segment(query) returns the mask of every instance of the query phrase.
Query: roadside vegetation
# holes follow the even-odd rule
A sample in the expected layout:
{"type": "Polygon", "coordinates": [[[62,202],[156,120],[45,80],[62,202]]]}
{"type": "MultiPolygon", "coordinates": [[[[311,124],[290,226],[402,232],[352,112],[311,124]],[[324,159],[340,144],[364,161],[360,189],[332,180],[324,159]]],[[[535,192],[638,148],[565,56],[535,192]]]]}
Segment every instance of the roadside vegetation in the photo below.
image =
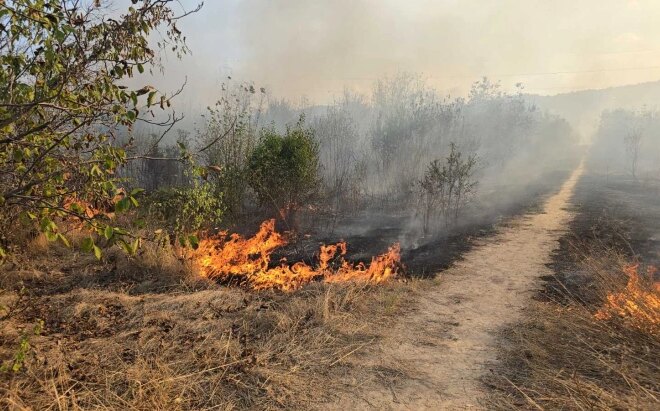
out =
{"type": "MultiPolygon", "coordinates": [[[[188,50],[177,22],[192,13],[173,0],[143,0],[124,3],[57,0],[0,0],[0,402],[9,409],[277,409],[308,408],[329,400],[340,376],[355,371],[346,359],[377,343],[382,330],[413,309],[417,291],[428,283],[415,277],[443,252],[459,258],[450,241],[469,243],[472,232],[482,231],[556,187],[557,170],[570,170],[577,162],[576,138],[567,122],[526,102],[521,85],[511,93],[487,77],[475,82],[466,98],[443,97],[416,74],[402,73],[377,81],[367,96],[346,92],[329,106],[296,105],[277,98],[256,84],[228,79],[218,86],[218,101],[202,114],[195,129],[180,127],[181,116],[174,111],[181,90],[159,91],[148,84],[149,73],[161,70],[162,57],[184,58],[188,50]],[[362,240],[354,245],[341,241],[352,236],[362,240]]],[[[533,308],[536,318],[508,335],[505,379],[491,382],[500,390],[493,403],[500,407],[573,408],[650,408],[657,403],[658,323],[653,262],[638,265],[625,242],[605,246],[599,233],[584,241],[581,234],[564,257],[586,283],[569,284],[566,277],[547,284],[544,299],[533,308]],[[641,323],[624,307],[615,305],[630,298],[645,314],[641,323]]],[[[644,188],[657,183],[656,114],[617,112],[604,113],[598,138],[616,143],[592,154],[606,179],[624,173],[644,188]]],[[[606,233],[611,238],[626,237],[619,231],[606,233]]]]}

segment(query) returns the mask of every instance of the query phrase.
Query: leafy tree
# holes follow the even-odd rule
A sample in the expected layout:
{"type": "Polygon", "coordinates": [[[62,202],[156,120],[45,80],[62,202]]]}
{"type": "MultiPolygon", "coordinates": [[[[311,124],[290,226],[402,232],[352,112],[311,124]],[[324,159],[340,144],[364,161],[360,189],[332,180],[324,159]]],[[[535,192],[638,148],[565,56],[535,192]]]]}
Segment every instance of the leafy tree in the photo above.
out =
{"type": "MultiPolygon", "coordinates": [[[[66,239],[58,229],[57,220],[65,216],[74,216],[111,241],[119,240],[128,233],[110,227],[100,218],[85,213],[84,203],[105,204],[119,212],[138,204],[134,195],[121,195],[114,170],[130,159],[122,148],[111,144],[117,133],[139,121],[154,123],[152,109],[169,107],[171,96],[164,95],[147,85],[133,89],[123,85],[123,81],[160,65],[156,52],[149,42],[155,32],[162,33],[158,46],[166,47],[178,56],[186,53],[185,39],[177,27],[178,20],[189,13],[177,15],[171,6],[173,0],[132,0],[132,5],[122,14],[108,13],[100,1],[88,2],[76,0],[0,0],[0,220],[2,231],[6,232],[8,223],[19,217],[31,221],[52,240],[58,239],[66,243],[66,239]]],[[[84,244],[99,254],[92,238],[84,244]]],[[[167,120],[155,124],[167,125],[176,120],[170,115],[167,120]]]]}
{"type": "Polygon", "coordinates": [[[285,216],[310,200],[316,193],[319,182],[319,160],[318,145],[311,130],[304,127],[304,118],[302,118],[295,127],[287,129],[285,134],[281,135],[272,130],[265,130],[260,142],[255,148],[249,160],[250,185],[263,205],[270,204],[285,216]]]}
{"type": "Polygon", "coordinates": [[[431,161],[420,183],[423,208],[422,213],[424,234],[427,234],[435,217],[444,216],[446,226],[451,222],[456,223],[462,210],[469,202],[476,193],[477,182],[473,177],[477,162],[477,157],[473,154],[464,158],[454,143],[450,143],[450,151],[444,162],[437,160],[431,161]]]}

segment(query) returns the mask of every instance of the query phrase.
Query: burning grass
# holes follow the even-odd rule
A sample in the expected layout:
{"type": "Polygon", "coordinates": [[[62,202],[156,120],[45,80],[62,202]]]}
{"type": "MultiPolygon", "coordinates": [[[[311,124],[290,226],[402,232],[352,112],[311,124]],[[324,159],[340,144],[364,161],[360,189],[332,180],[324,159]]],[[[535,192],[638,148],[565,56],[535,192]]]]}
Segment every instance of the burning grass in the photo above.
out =
{"type": "Polygon", "coordinates": [[[203,276],[224,283],[235,281],[255,290],[276,289],[287,291],[296,290],[316,280],[328,283],[355,282],[379,284],[395,277],[400,271],[402,267],[400,260],[400,248],[398,244],[392,245],[386,253],[372,258],[370,264],[366,265],[362,263],[353,264],[343,259],[347,251],[347,244],[343,241],[333,245],[322,245],[319,250],[317,266],[312,266],[304,262],[289,263],[283,259],[279,264],[271,268],[271,259],[274,251],[287,244],[286,238],[275,230],[275,220],[267,220],[261,224],[259,231],[252,238],[245,238],[235,233],[228,237],[225,231],[215,236],[201,241],[198,248],[193,253],[193,257],[203,276]]]}
{"type": "Polygon", "coordinates": [[[366,282],[330,283],[314,282],[294,293],[280,293],[267,290],[257,293],[242,288],[221,286],[216,282],[187,276],[186,263],[174,257],[175,250],[146,247],[135,260],[120,254],[108,253],[104,262],[96,262],[93,256],[77,255],[51,242],[41,257],[34,255],[0,271],[0,353],[3,362],[12,362],[21,347],[26,347],[19,372],[6,371],[0,374],[0,409],[133,409],[137,410],[262,409],[310,408],[329,399],[350,365],[349,358],[377,342],[380,328],[385,327],[410,305],[414,295],[415,282],[382,284],[376,287],[366,282]],[[43,324],[38,333],[32,332],[41,320],[43,324]]]}
{"type": "Polygon", "coordinates": [[[529,320],[503,332],[503,359],[496,372],[485,381],[496,389],[489,406],[494,409],[509,410],[513,408],[531,409],[600,410],[656,410],[660,405],[660,339],[658,333],[658,320],[660,316],[658,285],[653,280],[654,269],[650,268],[645,275],[640,274],[639,264],[628,264],[624,255],[611,248],[588,247],[581,242],[571,245],[580,255],[575,275],[584,279],[576,283],[562,282],[562,292],[530,307],[529,320]]]}
{"type": "Polygon", "coordinates": [[[606,298],[607,304],[596,312],[595,318],[599,320],[610,320],[618,318],[643,331],[656,336],[660,335],[660,282],[654,281],[654,276],[657,271],[655,267],[651,266],[647,268],[645,276],[639,274],[639,264],[625,266],[623,271],[628,278],[626,286],[622,291],[611,293],[606,298]]]}

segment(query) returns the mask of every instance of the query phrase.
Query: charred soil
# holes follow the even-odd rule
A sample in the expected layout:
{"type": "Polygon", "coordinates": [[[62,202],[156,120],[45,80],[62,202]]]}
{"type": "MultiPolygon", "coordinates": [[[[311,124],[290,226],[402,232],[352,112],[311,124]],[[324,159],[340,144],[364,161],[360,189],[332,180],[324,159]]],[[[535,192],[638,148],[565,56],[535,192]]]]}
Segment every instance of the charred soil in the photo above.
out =
{"type": "MultiPolygon", "coordinates": [[[[639,264],[638,272],[643,273],[646,267],[657,266],[660,261],[660,198],[657,183],[636,181],[628,177],[586,174],[578,184],[574,203],[576,216],[563,236],[550,264],[554,274],[546,276],[526,319],[502,330],[500,343],[502,358],[493,372],[485,381],[493,390],[489,407],[500,409],[657,409],[660,397],[659,370],[660,338],[649,331],[641,330],[632,323],[616,317],[604,320],[597,313],[608,304],[608,297],[625,289],[630,280],[625,273],[639,264]]],[[[652,284],[659,278],[651,272],[640,286],[657,299],[660,291],[652,284]]],[[[648,307],[651,318],[660,318],[659,307],[648,307]]],[[[638,306],[639,302],[631,300],[630,308],[638,306]]]]}

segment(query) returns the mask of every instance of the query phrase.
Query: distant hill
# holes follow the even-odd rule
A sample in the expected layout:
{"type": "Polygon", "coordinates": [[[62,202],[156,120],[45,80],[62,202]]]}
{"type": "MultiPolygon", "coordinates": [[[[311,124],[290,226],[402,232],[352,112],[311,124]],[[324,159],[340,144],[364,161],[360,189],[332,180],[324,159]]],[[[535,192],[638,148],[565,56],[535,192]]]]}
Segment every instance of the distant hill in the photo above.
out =
{"type": "Polygon", "coordinates": [[[567,119],[582,136],[588,139],[598,126],[598,120],[602,111],[619,108],[630,109],[639,109],[645,106],[649,108],[660,108],[660,81],[650,82],[604,89],[579,91],[549,96],[527,95],[526,99],[540,108],[559,115],[567,119]]]}

